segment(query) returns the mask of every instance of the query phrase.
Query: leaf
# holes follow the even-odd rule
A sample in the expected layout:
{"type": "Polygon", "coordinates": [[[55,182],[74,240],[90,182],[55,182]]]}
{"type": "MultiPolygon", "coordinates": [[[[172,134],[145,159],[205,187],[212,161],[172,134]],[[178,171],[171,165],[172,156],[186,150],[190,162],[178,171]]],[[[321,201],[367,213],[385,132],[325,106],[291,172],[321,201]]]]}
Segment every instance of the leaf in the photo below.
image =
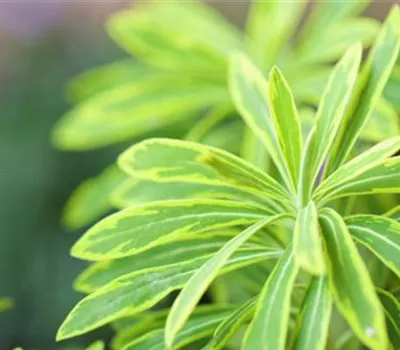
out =
{"type": "Polygon", "coordinates": [[[400,204],[398,205],[387,212],[383,215],[394,220],[398,222],[400,222],[400,204]]]}
{"type": "Polygon", "coordinates": [[[346,108],[350,100],[352,90],[356,79],[361,57],[361,46],[357,44],[348,49],[343,57],[336,65],[331,75],[327,86],[324,92],[318,109],[316,118],[313,129],[310,132],[306,144],[301,166],[301,172],[298,193],[300,204],[305,205],[309,199],[319,172],[326,158],[329,154],[344,114],[346,108]]]}
{"type": "Polygon", "coordinates": [[[105,146],[142,136],[148,133],[178,123],[182,123],[187,120],[192,120],[200,110],[214,104],[229,101],[229,97],[226,88],[215,84],[199,82],[190,82],[186,77],[180,78],[170,75],[163,78],[148,80],[144,82],[133,82],[121,85],[113,89],[99,94],[79,104],[74,108],[66,113],[57,123],[52,132],[52,141],[57,148],[68,150],[87,150],[105,146]]]}
{"type": "MultiPolygon", "coordinates": [[[[91,265],[78,276],[74,283],[74,288],[79,291],[86,293],[90,293],[106,285],[115,279],[128,274],[146,269],[172,265],[196,259],[202,257],[209,257],[220,249],[236,232],[221,232],[217,231],[216,233],[209,233],[198,236],[194,235],[171,242],[159,245],[129,257],[113,260],[100,261],[91,265]]],[[[269,251],[271,258],[276,258],[280,256],[280,250],[263,246],[261,242],[253,241],[243,247],[255,252],[258,250],[261,252],[269,251]]]]}
{"type": "Polygon", "coordinates": [[[322,62],[330,62],[339,58],[346,49],[357,42],[361,42],[364,46],[368,46],[373,40],[379,30],[379,22],[370,18],[350,18],[332,23],[329,27],[325,26],[318,34],[319,36],[318,40],[313,41],[305,40],[302,44],[298,52],[296,57],[299,61],[310,65],[322,62]]]}
{"type": "Polygon", "coordinates": [[[297,217],[293,234],[293,248],[294,250],[296,263],[302,268],[311,274],[320,275],[325,274],[325,259],[323,250],[322,241],[319,230],[318,217],[318,213],[315,204],[311,201],[305,208],[301,209],[297,217]]]}
{"type": "MultiPolygon", "coordinates": [[[[231,313],[231,308],[225,308],[227,307],[214,310],[211,310],[202,314],[193,315],[194,317],[189,320],[183,329],[177,336],[175,345],[171,349],[177,350],[197,340],[205,338],[213,333],[217,325],[225,319],[231,313]]],[[[167,348],[164,342],[163,333],[163,329],[160,329],[147,334],[140,338],[135,340],[122,349],[125,350],[152,350],[165,349],[167,348]]]]}
{"type": "Polygon", "coordinates": [[[256,207],[235,202],[212,200],[176,200],[150,203],[123,210],[104,219],[90,229],[76,242],[71,251],[72,256],[87,260],[100,260],[120,258],[135,254],[163,243],[169,242],[185,236],[202,233],[216,229],[221,229],[234,226],[251,224],[265,218],[268,214],[256,207]]]}
{"type": "Polygon", "coordinates": [[[0,313],[3,312],[7,311],[12,308],[14,307],[14,303],[13,299],[4,297],[0,297],[0,313]]]}
{"type": "Polygon", "coordinates": [[[132,146],[119,157],[118,164],[122,170],[132,177],[161,182],[177,181],[182,182],[196,182],[206,184],[228,184],[251,191],[258,190],[264,197],[278,198],[289,201],[287,193],[278,182],[268,175],[239,158],[227,152],[212,147],[184,141],[165,139],[151,139],[132,146]]]}
{"type": "Polygon", "coordinates": [[[265,146],[280,173],[289,192],[294,192],[294,185],[280,145],[276,131],[274,128],[268,100],[268,85],[261,73],[244,54],[237,54],[232,57],[229,78],[229,86],[232,98],[236,108],[243,118],[247,125],[265,146]]]}
{"type": "Polygon", "coordinates": [[[77,103],[90,98],[98,94],[117,87],[127,83],[142,81],[156,77],[160,77],[162,74],[157,71],[135,61],[131,59],[124,59],[99,67],[90,69],[72,79],[69,83],[67,89],[67,93],[68,99],[75,103],[77,103]]]}
{"type": "Polygon", "coordinates": [[[223,349],[224,347],[237,330],[249,317],[254,311],[256,303],[258,298],[254,297],[244,303],[230,314],[224,321],[220,323],[215,332],[211,341],[207,345],[204,349],[211,350],[223,349]]]}
{"type": "Polygon", "coordinates": [[[183,182],[177,181],[165,183],[141,180],[128,179],[119,186],[111,195],[110,201],[119,208],[125,208],[155,201],[182,199],[224,199],[254,204],[263,209],[267,212],[274,213],[284,212],[283,208],[277,203],[263,196],[257,191],[251,191],[250,187],[246,189],[227,184],[205,184],[193,182],[183,182]]]}
{"type": "Polygon", "coordinates": [[[337,307],[349,324],[353,331],[362,342],[371,349],[378,350],[385,349],[387,345],[387,337],[383,311],[377,296],[372,282],[369,276],[368,271],[352,240],[347,228],[342,218],[336,212],[327,208],[320,211],[320,222],[327,249],[327,253],[329,258],[329,277],[333,295],[337,307]]]}
{"type": "Polygon", "coordinates": [[[397,349],[400,348],[400,303],[393,295],[388,292],[378,288],[378,296],[379,296],[385,311],[389,336],[389,338],[393,346],[393,349],[397,349]]]}
{"type": "Polygon", "coordinates": [[[385,100],[381,98],[377,103],[374,109],[371,114],[367,120],[365,125],[361,132],[360,137],[363,140],[374,142],[374,143],[383,141],[390,138],[400,135],[400,131],[398,117],[396,111],[392,105],[385,100]]]}
{"type": "Polygon", "coordinates": [[[296,332],[295,349],[302,350],[322,350],[326,349],[330,321],[332,309],[332,302],[329,289],[328,277],[317,277],[313,279],[306,296],[300,313],[298,317],[297,331],[296,332]]]}
{"type": "Polygon", "coordinates": [[[99,341],[96,341],[90,345],[90,346],[85,349],[87,350],[103,350],[105,349],[105,345],[103,341],[97,340],[99,341]]]}
{"type": "Polygon", "coordinates": [[[400,112],[400,66],[399,62],[397,62],[397,66],[395,66],[389,79],[385,87],[384,91],[384,95],[387,100],[393,105],[398,112],[400,112]]]}
{"type": "Polygon", "coordinates": [[[168,347],[171,347],[178,332],[183,326],[189,317],[192,311],[200,300],[202,296],[230,257],[240,246],[259,230],[265,226],[283,218],[282,216],[274,216],[258,222],[248,228],[238,235],[233,238],[228,242],[192,276],[173,303],[171,310],[167,318],[165,330],[165,342],[168,347]]]}
{"type": "Polygon", "coordinates": [[[196,2],[174,3],[158,3],[143,4],[132,10],[124,11],[112,16],[108,23],[108,31],[112,38],[124,49],[151,64],[165,69],[193,72],[207,72],[202,77],[211,75],[209,73],[214,72],[221,78],[227,57],[231,51],[243,48],[243,39],[239,31],[222,17],[212,10],[212,8],[196,2]]]}
{"type": "Polygon", "coordinates": [[[264,349],[279,350],[284,349],[289,320],[290,308],[290,298],[291,292],[296,276],[298,269],[295,263],[293,250],[290,244],[289,245],[273,270],[264,286],[259,298],[254,318],[247,331],[243,345],[243,350],[251,350],[258,349],[261,343],[264,349]]]}
{"type": "Polygon", "coordinates": [[[324,201],[347,196],[385,193],[400,193],[400,157],[393,157],[378,165],[373,168],[366,171],[360,175],[336,187],[327,195],[325,195],[324,201]]]}
{"type": "Polygon", "coordinates": [[[388,218],[382,216],[368,215],[354,215],[346,218],[346,223],[352,237],[372,251],[385,265],[400,277],[400,223],[388,218]]]}
{"type": "MultiPolygon", "coordinates": [[[[173,291],[182,288],[196,271],[207,261],[208,256],[190,261],[166,267],[160,267],[143,270],[123,276],[115,280],[81,300],[74,308],[67,317],[57,333],[57,340],[67,339],[90,331],[124,316],[139,313],[152,307],[173,291]]],[[[229,261],[221,272],[221,274],[268,259],[270,254],[266,251],[260,252],[258,248],[254,252],[239,249],[229,261]]]]}
{"type": "Polygon", "coordinates": [[[314,198],[318,201],[329,196],[340,188],[354,182],[358,182],[361,175],[364,179],[364,173],[384,163],[386,159],[396,153],[400,148],[400,137],[396,137],[382,142],[370,148],[370,149],[343,165],[321,183],[314,194],[314,198]]]}
{"type": "Polygon", "coordinates": [[[323,36],[328,28],[345,19],[347,19],[360,13],[367,7],[371,0],[364,0],[362,1],[351,2],[345,1],[325,1],[317,2],[302,30],[299,42],[301,42],[305,47],[316,46],[318,45],[321,36],[323,36]]]}
{"type": "Polygon", "coordinates": [[[302,138],[300,121],[292,93],[284,77],[277,67],[274,67],[271,72],[269,90],[269,103],[271,111],[272,120],[274,124],[283,153],[285,157],[294,183],[298,183],[299,170],[302,153],[302,138]]]}
{"type": "Polygon", "coordinates": [[[294,32],[301,18],[303,9],[305,6],[306,2],[289,2],[285,1],[269,2],[252,2],[247,21],[248,51],[259,68],[265,73],[269,71],[278,58],[284,48],[287,44],[291,36],[294,32]]]}
{"type": "Polygon", "coordinates": [[[336,139],[331,158],[327,170],[328,174],[336,169],[347,160],[354,145],[365,124],[367,119],[377,102],[389,77],[391,71],[395,63],[400,47],[400,12],[398,7],[393,7],[388,17],[382,27],[372,49],[364,66],[355,92],[353,98],[353,102],[346,112],[346,116],[336,139]]]}
{"type": "Polygon", "coordinates": [[[66,227],[71,230],[76,230],[85,226],[91,223],[105,214],[113,207],[110,202],[110,194],[128,177],[114,165],[113,165],[105,169],[100,175],[99,175],[82,183],[71,195],[64,209],[63,216],[63,222],[66,227]]]}

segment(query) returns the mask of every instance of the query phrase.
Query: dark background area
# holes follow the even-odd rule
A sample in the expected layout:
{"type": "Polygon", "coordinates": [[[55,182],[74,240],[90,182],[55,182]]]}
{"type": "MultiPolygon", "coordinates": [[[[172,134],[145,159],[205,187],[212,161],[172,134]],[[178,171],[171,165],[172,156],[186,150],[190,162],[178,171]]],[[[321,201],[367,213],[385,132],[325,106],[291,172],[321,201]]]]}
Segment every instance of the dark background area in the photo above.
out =
{"type": "MultiPolygon", "coordinates": [[[[52,148],[49,139],[49,133],[53,124],[68,107],[64,97],[65,84],[72,77],[87,68],[104,63],[125,55],[107,36],[103,29],[103,22],[111,12],[126,5],[127,1],[22,1],[0,1],[0,238],[0,296],[9,296],[14,298],[16,305],[11,311],[0,315],[0,350],[8,350],[18,345],[28,349],[52,350],[77,345],[86,345],[92,340],[110,335],[108,330],[102,330],[87,337],[56,345],[54,339],[56,331],[68,311],[81,296],[72,290],[71,281],[83,268],[83,263],[69,257],[68,252],[72,244],[82,232],[68,233],[60,226],[60,214],[63,206],[70,193],[84,179],[94,175],[107,164],[112,162],[119,150],[113,148],[81,153],[60,152],[52,148]]],[[[207,1],[240,26],[244,23],[248,1],[207,1]]],[[[366,14],[378,18],[384,18],[393,1],[376,0],[368,9],[366,14]]]]}

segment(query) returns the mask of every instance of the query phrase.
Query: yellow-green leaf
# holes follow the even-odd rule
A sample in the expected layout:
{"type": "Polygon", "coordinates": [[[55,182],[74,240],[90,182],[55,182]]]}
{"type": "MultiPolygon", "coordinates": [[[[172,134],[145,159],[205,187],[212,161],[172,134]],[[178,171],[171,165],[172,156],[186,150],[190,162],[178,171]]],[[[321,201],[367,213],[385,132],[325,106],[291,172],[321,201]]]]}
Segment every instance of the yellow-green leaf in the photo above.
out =
{"type": "Polygon", "coordinates": [[[120,258],[135,254],[160,244],[169,242],[188,235],[198,234],[215,229],[251,224],[269,216],[262,209],[246,204],[234,202],[214,200],[176,200],[150,203],[123,210],[104,219],[90,229],[76,242],[71,251],[72,256],[88,260],[100,260],[120,258]]]}
{"type": "Polygon", "coordinates": [[[387,336],[383,309],[376,294],[375,289],[363,260],[359,254],[343,219],[334,210],[326,208],[320,211],[320,222],[327,249],[327,254],[329,258],[329,277],[332,288],[333,295],[336,305],[349,324],[355,334],[365,345],[374,350],[379,350],[386,349],[387,343],[387,336]]]}
{"type": "Polygon", "coordinates": [[[378,289],[378,294],[385,310],[387,325],[389,336],[390,341],[393,345],[393,349],[400,349],[400,302],[390,293],[382,289],[378,289]]]}
{"type": "Polygon", "coordinates": [[[293,234],[293,247],[295,254],[295,259],[298,265],[309,273],[317,275],[321,275],[325,273],[325,259],[323,250],[322,241],[319,230],[318,215],[317,208],[312,200],[306,207],[300,210],[297,217],[293,234]]]}
{"type": "Polygon", "coordinates": [[[290,305],[290,300],[292,289],[298,270],[294,257],[294,253],[291,245],[289,245],[268,278],[259,297],[254,318],[246,333],[242,349],[247,350],[259,349],[261,343],[262,349],[269,350],[283,350],[285,346],[287,332],[289,327],[290,305]]]}

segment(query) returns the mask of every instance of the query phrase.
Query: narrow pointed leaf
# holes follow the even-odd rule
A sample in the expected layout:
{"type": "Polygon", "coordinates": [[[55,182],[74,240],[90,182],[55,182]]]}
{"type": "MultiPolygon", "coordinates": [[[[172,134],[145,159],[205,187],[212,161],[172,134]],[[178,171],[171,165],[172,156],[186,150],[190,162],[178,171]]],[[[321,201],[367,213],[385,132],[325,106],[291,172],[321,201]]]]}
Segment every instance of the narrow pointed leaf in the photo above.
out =
{"type": "Polygon", "coordinates": [[[238,111],[244,119],[247,125],[262,142],[265,146],[269,154],[279,171],[287,187],[290,191],[294,192],[294,184],[291,179],[290,173],[287,165],[279,142],[277,133],[274,128],[268,98],[268,85],[265,79],[249,59],[244,54],[236,54],[231,61],[231,65],[229,83],[231,94],[236,107],[238,111]]]}
{"type": "Polygon", "coordinates": [[[385,310],[387,325],[389,336],[390,341],[393,345],[393,349],[400,349],[400,303],[393,295],[388,292],[378,288],[378,294],[385,310]]]}
{"type": "Polygon", "coordinates": [[[400,223],[388,218],[382,216],[364,215],[357,215],[346,218],[346,223],[352,237],[372,251],[382,262],[398,276],[400,277],[400,223]]]}
{"type": "Polygon", "coordinates": [[[323,250],[322,241],[319,230],[318,215],[317,209],[314,202],[309,202],[309,204],[298,213],[293,235],[293,247],[297,264],[302,268],[310,273],[317,275],[321,275],[325,273],[325,258],[323,250]]]}
{"type": "MultiPolygon", "coordinates": [[[[232,308],[228,308],[223,308],[217,309],[201,313],[197,313],[194,317],[190,319],[177,336],[175,345],[171,349],[177,350],[200,339],[206,338],[211,336],[218,324],[222,322],[232,312],[232,308]]],[[[152,350],[167,349],[163,336],[164,330],[160,329],[147,334],[140,338],[135,340],[122,349],[124,350],[152,350]]]]}
{"type": "Polygon", "coordinates": [[[367,171],[384,162],[389,157],[396,153],[400,148],[400,137],[396,137],[382,142],[372,147],[368,150],[345,164],[338,169],[325,180],[317,189],[314,195],[316,199],[320,199],[328,195],[337,188],[353,181],[357,181],[357,178],[362,175],[367,171]]]}
{"type": "Polygon", "coordinates": [[[100,341],[97,341],[93,343],[88,347],[87,346],[86,350],[103,350],[105,349],[105,345],[104,342],[99,340],[100,341]]]}
{"type": "Polygon", "coordinates": [[[290,298],[292,289],[298,269],[295,262],[293,250],[290,244],[286,249],[284,253],[273,270],[263,288],[258,301],[255,316],[246,333],[243,346],[243,350],[252,350],[260,348],[261,343],[263,349],[274,350],[283,350],[285,346],[286,336],[290,313],[290,298]]]}
{"type": "Polygon", "coordinates": [[[269,101],[272,119],[277,133],[280,144],[291,174],[294,183],[298,182],[299,171],[302,152],[302,138],[300,122],[293,96],[287,83],[280,70],[275,66],[271,73],[269,88],[269,101]]]}
{"type": "Polygon", "coordinates": [[[384,214],[384,216],[392,219],[398,222],[400,222],[400,204],[390,210],[384,214]]]}
{"type": "Polygon", "coordinates": [[[134,177],[163,182],[179,181],[184,182],[195,182],[207,184],[215,184],[228,183],[236,186],[257,189],[266,195],[275,198],[288,198],[285,190],[273,178],[239,158],[227,152],[208,146],[184,141],[165,139],[151,139],[132,146],[119,157],[118,164],[126,173],[134,177]]]}
{"type": "Polygon", "coordinates": [[[327,277],[314,278],[311,284],[308,291],[298,320],[295,344],[295,349],[300,350],[322,350],[326,349],[332,306],[332,302],[327,277]]]}
{"type": "Polygon", "coordinates": [[[255,191],[249,187],[245,188],[232,185],[228,183],[214,184],[206,184],[194,182],[183,182],[179,181],[169,182],[157,182],[145,180],[136,180],[130,178],[121,184],[111,195],[111,200],[113,204],[120,208],[126,208],[135,205],[164,200],[187,199],[224,199],[252,203],[264,208],[272,213],[282,212],[282,208],[277,203],[255,191]]]}
{"type": "Polygon", "coordinates": [[[329,259],[329,276],[334,299],[338,308],[349,324],[353,331],[362,342],[371,349],[378,350],[385,349],[387,345],[387,337],[383,310],[378,299],[367,269],[349,233],[344,221],[336,212],[331,209],[323,209],[321,212],[320,221],[329,259]]]}
{"type": "Polygon", "coordinates": [[[346,117],[341,127],[340,133],[335,141],[333,156],[328,165],[327,172],[330,173],[344,163],[349,156],[352,149],[365,124],[368,117],[372,111],[380,97],[394,65],[400,49],[400,7],[394,6],[382,27],[372,49],[364,66],[354,95],[352,104],[346,113],[346,117]]]}
{"type": "Polygon", "coordinates": [[[104,219],[87,231],[76,243],[71,250],[71,254],[76,257],[89,260],[99,260],[120,258],[128,256],[153,247],[161,243],[165,243],[190,234],[197,234],[216,229],[241,225],[251,224],[265,218],[267,214],[262,210],[250,205],[227,201],[207,200],[180,200],[174,201],[155,202],[123,210],[104,219]]]}
{"type": "MultiPolygon", "coordinates": [[[[115,280],[81,300],[68,315],[57,334],[57,339],[62,340],[86,333],[124,316],[136,314],[152,307],[172,292],[182,288],[196,271],[207,261],[209,257],[203,257],[188,262],[138,271],[121,277],[115,280]]],[[[222,270],[221,274],[249,265],[254,264],[269,258],[269,253],[258,249],[251,251],[239,249],[230,259],[222,270]]]]}
{"type": "Polygon", "coordinates": [[[172,306],[166,322],[165,333],[165,341],[167,346],[171,347],[178,332],[183,326],[206,290],[230,257],[242,244],[263,227],[276,221],[283,216],[275,216],[261,221],[248,228],[225,244],[215,255],[194,274],[175,300],[172,306]]]}
{"type": "Polygon", "coordinates": [[[324,202],[331,199],[349,196],[384,193],[400,193],[400,157],[394,157],[388,159],[380,164],[354,178],[350,179],[333,188],[330,193],[325,195],[324,202]]]}
{"type": "MultiPolygon", "coordinates": [[[[210,257],[215,253],[237,233],[237,231],[222,233],[213,233],[196,236],[197,235],[190,236],[183,240],[179,240],[162,244],[128,257],[109,261],[109,260],[94,263],[81,273],[75,281],[74,286],[76,290],[86,293],[90,293],[106,285],[116,278],[138,271],[151,268],[161,267],[189,261],[205,256],[210,257]]],[[[270,248],[263,246],[261,242],[256,241],[252,241],[245,244],[243,248],[250,249],[255,252],[258,250],[264,252],[268,250],[271,254],[271,258],[276,258],[280,256],[281,250],[274,248],[270,248]]]]}
{"type": "Polygon", "coordinates": [[[258,297],[255,297],[250,299],[244,303],[227,317],[218,327],[215,332],[211,341],[204,349],[211,350],[217,350],[222,349],[234,334],[237,330],[254,312],[258,297]]]}
{"type": "Polygon", "coordinates": [[[313,129],[310,132],[305,149],[301,167],[301,174],[298,193],[300,202],[303,206],[307,203],[309,199],[319,172],[330,151],[340,125],[344,116],[345,109],[349,102],[356,79],[361,58],[361,46],[357,44],[348,49],[344,56],[336,65],[331,75],[327,86],[321,99],[313,129]]]}
{"type": "Polygon", "coordinates": [[[251,56],[264,73],[268,72],[276,61],[295,30],[302,16],[302,11],[307,2],[300,1],[255,1],[251,5],[247,22],[248,50],[251,56]]]}

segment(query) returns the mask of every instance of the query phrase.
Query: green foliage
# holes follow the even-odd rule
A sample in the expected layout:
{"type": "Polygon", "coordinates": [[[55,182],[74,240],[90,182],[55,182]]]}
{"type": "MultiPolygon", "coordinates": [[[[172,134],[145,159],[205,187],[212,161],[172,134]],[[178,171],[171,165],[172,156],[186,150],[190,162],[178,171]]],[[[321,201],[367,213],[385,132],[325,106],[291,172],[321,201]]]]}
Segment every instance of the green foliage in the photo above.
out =
{"type": "Polygon", "coordinates": [[[0,313],[3,312],[7,311],[13,307],[14,305],[14,301],[10,298],[1,297],[0,300],[0,313]]]}
{"type": "MultiPolygon", "coordinates": [[[[317,106],[330,72],[330,66],[352,43],[361,42],[364,48],[369,47],[380,27],[373,19],[357,17],[370,1],[350,2],[319,2],[304,25],[299,26],[306,7],[306,2],[253,2],[250,7],[245,33],[241,32],[207,5],[194,0],[178,2],[143,2],[114,15],[108,20],[107,27],[109,34],[116,43],[133,56],[84,73],[69,84],[68,97],[76,105],[61,118],[54,129],[52,135],[53,143],[60,149],[78,151],[92,149],[126,141],[139,141],[150,136],[177,137],[212,145],[232,151],[265,170],[273,159],[278,167],[287,169],[282,175],[293,194],[299,169],[290,174],[301,152],[301,136],[292,123],[296,121],[294,99],[299,108],[306,106],[317,106]],[[293,92],[288,91],[286,81],[277,69],[271,74],[268,103],[272,105],[268,114],[277,132],[266,152],[258,139],[249,128],[245,128],[229,95],[226,73],[229,69],[230,54],[246,51],[261,71],[258,80],[261,90],[268,87],[261,75],[267,74],[273,65],[278,65],[284,73],[293,92]],[[285,118],[277,118],[278,113],[285,118]],[[283,142],[282,148],[276,145],[283,142]],[[279,93],[280,99],[274,98],[279,93]]],[[[112,208],[119,208],[121,204],[110,199],[113,188],[119,184],[119,178],[107,178],[104,173],[82,184],[71,197],[65,212],[65,225],[71,229],[83,227],[106,213],[112,208]],[[94,197],[99,203],[88,208],[94,197]],[[86,217],[80,218],[85,211],[90,211],[86,217]],[[103,188],[99,197],[99,188],[103,188]]],[[[382,99],[373,112],[361,138],[376,143],[399,133],[398,119],[391,105],[382,99]]],[[[264,125],[264,132],[270,132],[270,122],[264,125]]],[[[245,118],[247,113],[238,108],[245,118]]],[[[241,83],[240,88],[247,88],[241,83]]]]}
{"type": "Polygon", "coordinates": [[[250,13],[246,46],[238,32],[207,8],[197,3],[154,4],[116,15],[108,26],[117,42],[149,64],[147,73],[131,70],[136,82],[126,81],[122,70],[133,68],[127,64],[115,65],[86,76],[89,86],[86,93],[79,81],[75,100],[84,99],[61,123],[68,123],[55,131],[57,141],[63,146],[89,148],[143,134],[179,120],[184,113],[193,118],[202,106],[216,107],[190,130],[186,140],[174,140],[158,136],[135,144],[118,157],[119,170],[109,170],[88,186],[91,190],[77,190],[69,221],[77,227],[86,223],[79,209],[87,206],[89,221],[112,203],[122,209],[95,224],[72,246],[72,256],[93,262],[75,281],[76,289],[88,294],[75,306],[59,329],[58,341],[82,334],[112,322],[117,334],[113,341],[115,349],[216,349],[228,348],[232,345],[246,349],[324,349],[354,342],[356,350],[363,346],[376,350],[399,346],[398,290],[400,274],[400,239],[399,208],[385,209],[400,191],[400,137],[385,133],[382,141],[372,147],[362,137],[369,120],[384,102],[380,99],[400,49],[400,10],[394,7],[377,35],[371,51],[363,64],[360,38],[367,42],[375,32],[374,22],[353,17],[365,4],[361,2],[326,2],[319,4],[300,33],[299,44],[287,44],[300,19],[302,2],[256,2],[250,13]],[[289,87],[292,81],[312,67],[337,59],[336,64],[327,78],[315,116],[304,121],[302,109],[309,100],[289,87]],[[237,114],[230,105],[228,92],[245,125],[241,157],[205,143],[205,138],[217,125],[232,121],[237,114]],[[93,122],[93,135],[85,137],[85,122],[93,122]],[[119,72],[107,87],[106,78],[114,69],[119,72]],[[157,126],[151,125],[154,114],[165,117],[157,126]],[[274,39],[261,46],[264,31],[274,39]],[[103,77],[97,91],[94,82],[96,73],[103,77]],[[128,110],[140,113],[140,117],[130,120],[128,110]],[[115,119],[109,124],[103,122],[107,112],[115,119]],[[85,117],[70,117],[83,110],[85,117]],[[172,19],[177,15],[183,18],[180,24],[172,19]],[[229,88],[224,84],[225,74],[229,76],[229,88]],[[274,26],[279,27],[278,35],[273,35],[274,26]],[[106,130],[111,133],[97,138],[106,130]],[[269,71],[268,80],[262,74],[269,71]]]}

